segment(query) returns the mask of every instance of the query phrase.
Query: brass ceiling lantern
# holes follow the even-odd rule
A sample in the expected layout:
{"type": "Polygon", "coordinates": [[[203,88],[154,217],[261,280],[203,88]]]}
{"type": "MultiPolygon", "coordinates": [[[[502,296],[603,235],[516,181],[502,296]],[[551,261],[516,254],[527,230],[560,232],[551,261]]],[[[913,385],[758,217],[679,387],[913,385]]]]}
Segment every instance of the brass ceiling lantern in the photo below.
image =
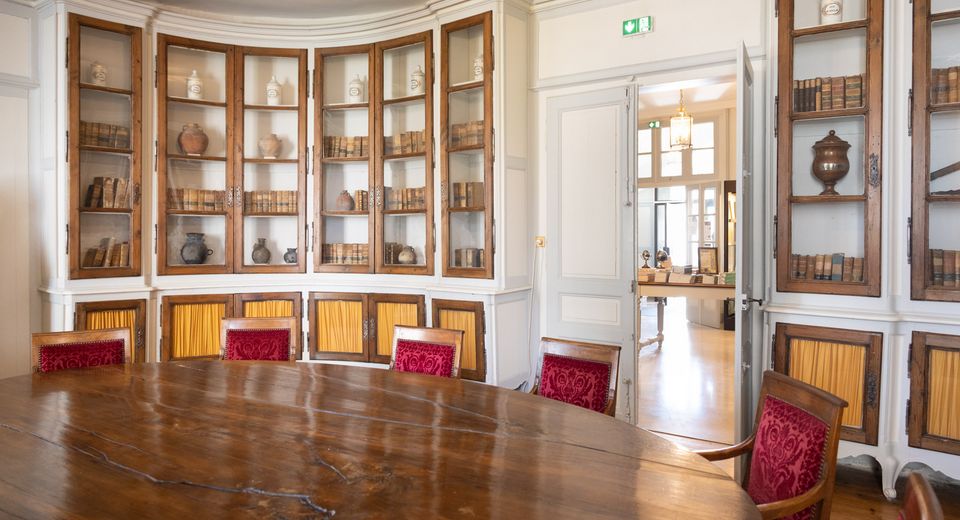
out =
{"type": "Polygon", "coordinates": [[[678,112],[670,120],[670,147],[674,150],[681,150],[691,148],[691,139],[693,119],[691,115],[686,112],[683,100],[683,91],[680,89],[680,102],[678,112]]]}

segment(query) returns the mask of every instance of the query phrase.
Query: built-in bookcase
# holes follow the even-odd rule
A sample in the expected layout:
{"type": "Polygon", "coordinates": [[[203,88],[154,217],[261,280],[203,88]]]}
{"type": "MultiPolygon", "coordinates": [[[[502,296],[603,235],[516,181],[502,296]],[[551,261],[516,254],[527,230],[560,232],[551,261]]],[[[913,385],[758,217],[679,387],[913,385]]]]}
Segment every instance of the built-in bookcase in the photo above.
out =
{"type": "Polygon", "coordinates": [[[776,236],[777,287],[779,291],[869,296],[880,296],[880,200],[882,179],[881,148],[882,98],[883,0],[845,1],[841,20],[825,24],[821,19],[820,2],[815,0],[778,0],[779,33],[777,119],[778,158],[776,236]],[[837,138],[847,143],[848,173],[837,182],[832,193],[813,173],[816,142],[837,138]]]}
{"type": "Polygon", "coordinates": [[[71,14],[69,20],[68,62],[69,78],[69,115],[68,152],[70,182],[69,201],[70,215],[68,248],[71,279],[135,276],[141,275],[141,56],[142,32],[140,28],[71,14]]]}
{"type": "Polygon", "coordinates": [[[956,145],[960,136],[960,92],[958,76],[960,72],[960,4],[941,0],[914,0],[913,85],[912,93],[913,183],[911,229],[911,273],[911,298],[921,300],[960,301],[960,239],[955,224],[960,216],[960,149],[956,145]]]}

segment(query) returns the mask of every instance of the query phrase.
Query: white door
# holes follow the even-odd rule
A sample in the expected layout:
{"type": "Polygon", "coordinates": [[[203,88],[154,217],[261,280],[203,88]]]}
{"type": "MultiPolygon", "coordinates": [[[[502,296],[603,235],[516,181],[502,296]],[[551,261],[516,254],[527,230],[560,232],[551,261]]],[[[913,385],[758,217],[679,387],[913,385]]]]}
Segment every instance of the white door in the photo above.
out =
{"type": "MultiPolygon", "coordinates": [[[[753,429],[753,420],[762,369],[762,332],[761,313],[758,306],[764,287],[763,253],[766,249],[763,227],[754,222],[755,208],[762,212],[762,198],[753,198],[757,195],[762,197],[761,180],[756,174],[755,139],[758,112],[755,108],[753,71],[746,48],[741,41],[738,63],[737,158],[736,253],[736,279],[738,299],[735,317],[735,343],[737,347],[735,357],[735,387],[737,394],[735,433],[736,439],[741,440],[747,437],[753,429]]],[[[737,470],[739,475],[740,468],[738,460],[737,470]]]]}
{"type": "Polygon", "coordinates": [[[623,379],[633,379],[633,360],[635,254],[634,171],[636,117],[632,110],[634,88],[629,86],[553,98],[547,102],[547,233],[545,283],[545,335],[555,337],[621,345],[618,410],[625,414],[629,403],[623,379]]]}

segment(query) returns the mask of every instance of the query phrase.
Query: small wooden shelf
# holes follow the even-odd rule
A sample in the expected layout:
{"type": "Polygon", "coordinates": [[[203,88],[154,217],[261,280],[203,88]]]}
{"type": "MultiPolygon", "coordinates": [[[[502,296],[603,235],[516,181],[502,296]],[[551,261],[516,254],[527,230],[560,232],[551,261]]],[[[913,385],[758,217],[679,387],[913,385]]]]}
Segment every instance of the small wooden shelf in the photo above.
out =
{"type": "Polygon", "coordinates": [[[396,154],[386,155],[382,156],[384,161],[400,160],[415,158],[425,158],[425,151],[420,151],[418,152],[411,152],[396,154]]]}
{"type": "Polygon", "coordinates": [[[243,215],[245,217],[293,217],[299,216],[299,212],[293,211],[295,212],[244,212],[243,215]]]}
{"type": "Polygon", "coordinates": [[[420,101],[425,101],[427,95],[423,94],[416,95],[406,96],[388,99],[383,100],[383,105],[392,105],[410,103],[420,101]]]}
{"type": "Polygon", "coordinates": [[[227,157],[211,156],[197,155],[175,154],[167,154],[167,158],[172,160],[189,161],[214,161],[225,162],[227,157]]]}
{"type": "Polygon", "coordinates": [[[189,210],[176,209],[166,209],[166,215],[191,216],[223,216],[227,215],[227,210],[215,211],[189,210]]]}
{"type": "Polygon", "coordinates": [[[212,107],[222,108],[226,108],[227,104],[226,102],[222,102],[199,99],[201,100],[177,97],[167,97],[167,102],[170,103],[187,104],[192,105],[212,107]]]}
{"type": "Polygon", "coordinates": [[[855,202],[862,202],[866,200],[866,196],[861,194],[862,195],[827,195],[791,196],[789,200],[791,203],[798,204],[838,203],[855,202]]]}
{"type": "Polygon", "coordinates": [[[864,285],[865,282],[858,282],[835,280],[821,280],[801,278],[795,278],[791,277],[791,281],[800,282],[822,284],[833,284],[838,285],[857,286],[864,285]]]}
{"type": "Polygon", "coordinates": [[[802,120],[813,120],[834,118],[862,116],[868,113],[866,107],[860,107],[856,108],[849,108],[834,110],[808,111],[804,112],[791,112],[791,119],[795,121],[802,120]]]}
{"type": "Polygon", "coordinates": [[[369,157],[363,156],[365,157],[325,157],[321,159],[322,162],[327,163],[352,162],[365,162],[369,161],[369,157]]]}
{"type": "Polygon", "coordinates": [[[960,202],[960,194],[937,194],[931,193],[926,195],[927,202],[960,202]]]}
{"type": "Polygon", "coordinates": [[[483,206],[473,206],[471,207],[447,207],[448,212],[455,213],[483,212],[486,210],[483,206]]]}
{"type": "Polygon", "coordinates": [[[838,23],[808,27],[793,30],[793,37],[798,38],[807,36],[839,32],[856,29],[866,29],[868,26],[868,19],[859,19],[861,20],[850,21],[838,23]]]}
{"type": "Polygon", "coordinates": [[[369,211],[365,210],[326,210],[321,212],[321,215],[327,217],[369,217],[369,211]]]}
{"type": "Polygon", "coordinates": [[[931,104],[928,110],[932,113],[943,112],[956,111],[960,110],[960,102],[954,102],[952,103],[947,103],[931,104]]]}
{"type": "Polygon", "coordinates": [[[475,89],[479,89],[484,87],[484,82],[481,80],[477,81],[463,82],[449,86],[447,89],[448,94],[469,90],[475,89]]]}
{"type": "Polygon", "coordinates": [[[243,106],[244,110],[267,111],[298,111],[300,106],[296,105],[273,105],[251,104],[246,104],[243,106]]]}
{"type": "Polygon", "coordinates": [[[419,209],[401,209],[383,210],[381,214],[388,215],[417,215],[426,214],[426,208],[421,208],[419,209]]]}
{"type": "Polygon", "coordinates": [[[323,110],[330,111],[348,110],[365,109],[369,108],[369,102],[364,102],[362,103],[340,103],[326,104],[322,106],[323,110]]]}
{"type": "Polygon", "coordinates": [[[447,149],[447,153],[457,153],[476,152],[484,150],[484,144],[480,142],[480,144],[455,147],[451,147],[447,149]]]}
{"type": "Polygon", "coordinates": [[[133,92],[129,89],[123,89],[105,86],[103,86],[85,83],[80,83],[79,89],[83,90],[98,91],[100,92],[128,96],[132,96],[133,92]]]}
{"type": "Polygon", "coordinates": [[[132,149],[126,148],[119,148],[99,146],[87,145],[80,145],[79,148],[81,151],[90,152],[128,155],[133,153],[132,149]]]}
{"type": "Polygon", "coordinates": [[[291,159],[281,159],[259,158],[245,158],[242,160],[246,163],[257,164],[297,164],[300,160],[295,158],[291,159]]]}
{"type": "Polygon", "coordinates": [[[89,207],[80,207],[79,209],[80,213],[89,213],[112,214],[131,214],[133,210],[130,208],[111,208],[89,207]]]}
{"type": "Polygon", "coordinates": [[[960,10],[952,10],[950,11],[946,11],[935,13],[930,14],[929,19],[930,17],[931,22],[935,22],[945,20],[960,18],[960,10]]]}

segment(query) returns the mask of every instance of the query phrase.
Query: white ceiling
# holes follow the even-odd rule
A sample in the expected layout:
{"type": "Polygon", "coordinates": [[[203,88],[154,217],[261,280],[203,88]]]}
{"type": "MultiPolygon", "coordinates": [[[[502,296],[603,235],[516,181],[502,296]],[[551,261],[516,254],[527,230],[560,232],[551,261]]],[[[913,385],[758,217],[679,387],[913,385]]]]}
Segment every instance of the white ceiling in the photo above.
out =
{"type": "Polygon", "coordinates": [[[424,7],[430,0],[255,0],[149,0],[152,4],[163,7],[169,7],[194,12],[205,12],[228,17],[255,17],[311,19],[337,18],[395,12],[424,7]]]}
{"type": "Polygon", "coordinates": [[[638,94],[638,109],[640,113],[672,111],[678,107],[679,101],[679,90],[683,88],[684,102],[688,109],[694,109],[699,105],[714,105],[728,103],[733,106],[736,96],[736,83],[727,81],[721,82],[687,82],[666,84],[640,88],[638,94]]]}

